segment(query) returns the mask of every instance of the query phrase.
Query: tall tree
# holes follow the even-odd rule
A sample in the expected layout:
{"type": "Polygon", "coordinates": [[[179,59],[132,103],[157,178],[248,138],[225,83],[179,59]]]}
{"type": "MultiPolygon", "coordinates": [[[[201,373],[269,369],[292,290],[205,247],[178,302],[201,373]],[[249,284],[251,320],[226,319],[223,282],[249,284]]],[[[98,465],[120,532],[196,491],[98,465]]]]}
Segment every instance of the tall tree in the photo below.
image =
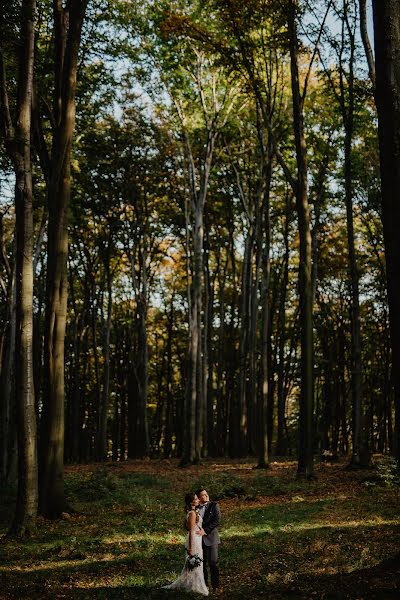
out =
{"type": "Polygon", "coordinates": [[[310,223],[310,213],[307,188],[307,148],[304,127],[304,118],[303,114],[305,94],[300,92],[299,71],[297,21],[298,15],[297,0],[289,0],[288,9],[288,30],[291,72],[291,83],[293,106],[293,126],[295,139],[297,172],[296,182],[294,187],[295,191],[300,243],[299,286],[301,341],[301,380],[298,475],[309,477],[313,475],[313,359],[313,309],[312,286],[312,245],[310,223]]]}
{"type": "Polygon", "coordinates": [[[15,175],[16,241],[16,297],[15,364],[16,382],[15,386],[18,442],[18,492],[15,516],[11,531],[19,535],[28,534],[35,527],[38,501],[36,421],[34,393],[33,358],[33,210],[31,147],[31,112],[34,60],[35,22],[36,0],[24,0],[21,5],[17,100],[15,125],[12,120],[8,96],[5,61],[2,48],[0,45],[0,66],[1,122],[7,149],[14,165],[15,175]]]}
{"type": "Polygon", "coordinates": [[[47,193],[48,205],[47,275],[46,282],[45,339],[44,359],[45,363],[45,388],[44,392],[41,428],[40,473],[40,510],[43,515],[56,516],[65,510],[63,465],[64,455],[64,350],[67,302],[68,215],[71,184],[71,152],[75,121],[75,103],[78,66],[78,60],[82,27],[88,0],[72,0],[64,6],[61,0],[54,0],[53,7],[54,29],[54,85],[52,119],[52,137],[50,161],[48,166],[49,178],[47,193]]]}
{"type": "Polygon", "coordinates": [[[375,96],[378,114],[382,196],[382,213],[386,260],[390,331],[393,364],[392,373],[395,395],[394,451],[396,458],[400,461],[400,248],[397,225],[400,221],[400,0],[373,0],[376,82],[375,96]]]}

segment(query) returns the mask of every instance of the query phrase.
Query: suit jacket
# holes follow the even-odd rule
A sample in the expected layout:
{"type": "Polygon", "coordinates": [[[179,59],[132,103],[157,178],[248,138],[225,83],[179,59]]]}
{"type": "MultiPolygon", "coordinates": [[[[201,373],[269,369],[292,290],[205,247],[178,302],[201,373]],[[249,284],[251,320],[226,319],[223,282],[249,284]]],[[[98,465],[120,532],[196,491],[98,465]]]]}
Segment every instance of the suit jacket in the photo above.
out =
{"type": "Polygon", "coordinates": [[[204,512],[203,519],[202,527],[206,533],[203,537],[203,541],[206,546],[211,546],[220,544],[220,538],[218,528],[221,518],[221,513],[220,508],[217,502],[210,501],[207,505],[204,512]]]}

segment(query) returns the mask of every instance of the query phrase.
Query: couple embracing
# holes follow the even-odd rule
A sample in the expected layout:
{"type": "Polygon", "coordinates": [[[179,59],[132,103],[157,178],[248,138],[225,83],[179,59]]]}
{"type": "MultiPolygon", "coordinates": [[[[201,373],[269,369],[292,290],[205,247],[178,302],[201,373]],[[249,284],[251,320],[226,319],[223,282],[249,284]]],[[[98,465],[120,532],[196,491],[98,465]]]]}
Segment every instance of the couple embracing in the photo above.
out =
{"type": "Polygon", "coordinates": [[[192,492],[185,495],[185,526],[188,531],[185,545],[186,553],[184,566],[181,575],[171,584],[163,588],[199,593],[203,595],[209,595],[208,585],[208,571],[210,571],[211,584],[215,591],[219,585],[218,550],[220,539],[218,531],[221,515],[218,503],[210,501],[207,491],[202,488],[194,493],[192,492]]]}

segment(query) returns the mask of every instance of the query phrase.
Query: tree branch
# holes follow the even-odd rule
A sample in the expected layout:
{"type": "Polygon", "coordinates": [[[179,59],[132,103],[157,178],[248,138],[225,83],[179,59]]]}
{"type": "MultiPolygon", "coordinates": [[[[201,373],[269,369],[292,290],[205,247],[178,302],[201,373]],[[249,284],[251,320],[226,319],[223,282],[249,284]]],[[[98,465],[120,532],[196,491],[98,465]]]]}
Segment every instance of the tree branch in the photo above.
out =
{"type": "Polygon", "coordinates": [[[7,88],[7,81],[3,50],[0,44],[0,107],[1,125],[3,130],[8,152],[14,157],[14,151],[13,147],[15,140],[15,132],[10,112],[7,88]]]}
{"type": "Polygon", "coordinates": [[[367,23],[367,19],[366,0],[359,0],[360,16],[360,26],[361,36],[365,52],[368,65],[370,79],[375,89],[376,72],[375,74],[375,62],[373,53],[368,34],[367,23]]]}

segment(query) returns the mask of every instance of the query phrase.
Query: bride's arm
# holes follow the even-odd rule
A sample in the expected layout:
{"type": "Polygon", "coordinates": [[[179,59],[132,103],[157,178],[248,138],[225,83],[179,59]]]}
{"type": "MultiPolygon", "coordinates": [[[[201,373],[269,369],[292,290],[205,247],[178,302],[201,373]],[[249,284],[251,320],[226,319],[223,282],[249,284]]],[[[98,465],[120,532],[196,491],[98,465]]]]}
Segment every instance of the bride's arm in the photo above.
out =
{"type": "Polygon", "coordinates": [[[189,514],[188,519],[189,541],[189,548],[188,550],[190,555],[192,555],[195,541],[195,537],[194,539],[195,534],[196,516],[194,511],[190,511],[189,514]]]}

